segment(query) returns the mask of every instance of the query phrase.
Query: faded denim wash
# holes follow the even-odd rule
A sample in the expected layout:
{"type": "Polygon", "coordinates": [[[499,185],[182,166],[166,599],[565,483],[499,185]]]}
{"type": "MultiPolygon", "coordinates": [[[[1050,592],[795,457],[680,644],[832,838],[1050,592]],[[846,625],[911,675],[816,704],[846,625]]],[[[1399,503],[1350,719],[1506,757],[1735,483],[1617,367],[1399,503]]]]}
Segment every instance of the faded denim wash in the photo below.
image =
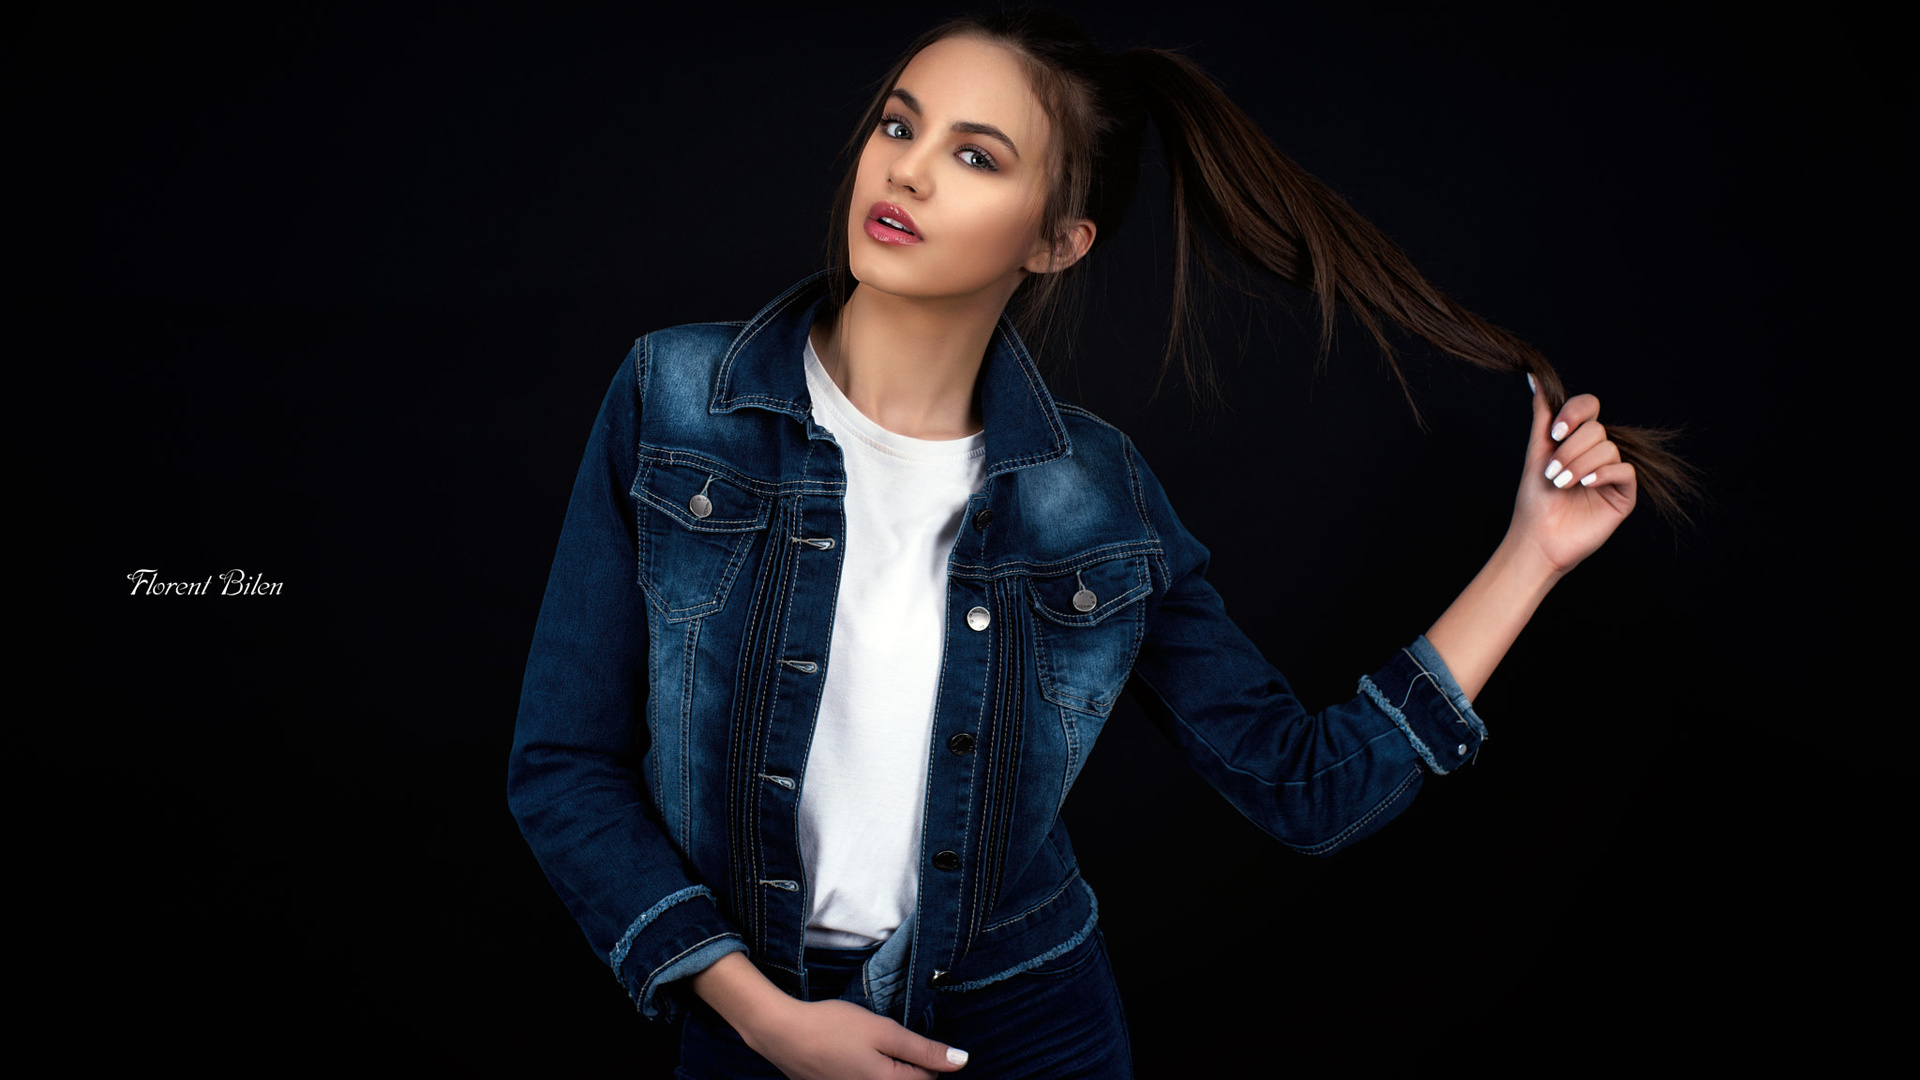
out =
{"type": "MultiPolygon", "coordinates": [[[[819,275],[792,288],[748,322],[681,326],[639,339],[613,379],[578,473],[531,649],[508,776],[511,809],[551,883],[644,1015],[672,1018],[686,1007],[685,980],[729,951],[743,950],[774,983],[803,998],[807,875],[800,858],[797,807],[828,654],[844,537],[845,470],[835,439],[812,421],[801,350],[826,284],[819,275]]],[[[1485,728],[1423,637],[1361,679],[1354,699],[1312,715],[1230,619],[1204,576],[1208,552],[1185,531],[1131,441],[1087,412],[1054,401],[1010,323],[1002,320],[980,378],[986,445],[985,488],[971,498],[948,564],[945,641],[926,787],[916,916],[876,952],[847,995],[923,1031],[934,992],[986,986],[1068,953],[1093,932],[1098,913],[1057,812],[1124,687],[1208,782],[1259,827],[1299,852],[1323,856],[1376,830],[1408,804],[1426,772],[1445,773],[1474,755],[1485,728]]]]}

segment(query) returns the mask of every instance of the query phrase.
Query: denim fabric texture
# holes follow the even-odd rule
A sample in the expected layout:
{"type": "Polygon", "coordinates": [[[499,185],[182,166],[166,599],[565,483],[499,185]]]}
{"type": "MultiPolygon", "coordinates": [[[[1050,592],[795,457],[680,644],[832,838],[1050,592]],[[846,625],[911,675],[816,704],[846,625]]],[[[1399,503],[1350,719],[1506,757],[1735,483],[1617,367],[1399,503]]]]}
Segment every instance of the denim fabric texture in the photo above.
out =
{"type": "MultiPolygon", "coordinates": [[[[746,323],[688,325],[641,337],[613,378],[575,483],[529,657],[509,771],[509,802],[541,866],[589,940],[646,1016],[675,1017],[687,1007],[686,979],[729,951],[744,951],[777,986],[806,997],[807,872],[801,864],[796,811],[828,653],[844,540],[845,469],[833,436],[812,422],[801,354],[826,282],[818,276],[795,286],[746,323]]],[[[1089,413],[1053,400],[1010,323],[1002,321],[980,377],[986,444],[985,488],[971,499],[948,562],[945,641],[923,813],[917,913],[869,959],[848,995],[925,1032],[939,991],[973,991],[1043,967],[1081,946],[1094,931],[1097,911],[1057,812],[1124,687],[1215,789],[1263,830],[1297,851],[1325,855],[1376,830],[1408,804],[1426,773],[1445,773],[1470,760],[1486,732],[1436,653],[1420,638],[1359,681],[1355,698],[1313,714],[1232,622],[1205,577],[1208,552],[1186,532],[1130,440],[1089,413]]]]}

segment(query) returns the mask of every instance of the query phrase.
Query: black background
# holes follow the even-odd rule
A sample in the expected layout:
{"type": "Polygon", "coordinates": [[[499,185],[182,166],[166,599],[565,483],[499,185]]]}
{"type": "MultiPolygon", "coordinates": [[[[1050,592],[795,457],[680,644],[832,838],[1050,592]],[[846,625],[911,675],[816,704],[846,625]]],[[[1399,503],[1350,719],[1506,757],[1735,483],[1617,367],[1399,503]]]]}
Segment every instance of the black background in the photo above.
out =
{"type": "MultiPolygon", "coordinates": [[[[556,12],[459,5],[385,12],[296,4],[183,13],[66,6],[30,15],[6,47],[15,160],[19,374],[30,484],[45,483],[54,639],[31,642],[22,687],[52,679],[58,692],[14,715],[30,777],[17,859],[40,916],[22,928],[41,1014],[88,1056],[268,1068],[312,1062],[667,1075],[674,1033],[640,1020],[544,882],[504,806],[504,770],[520,674],[575,464],[605,384],[636,334],[685,321],[743,318],[820,263],[836,154],[878,74],[944,7],[710,5],[676,18],[577,6],[556,12]],[[126,574],[197,580],[236,566],[285,584],[279,597],[135,598],[126,574]]],[[[1127,998],[1142,1076],[1387,1066],[1454,1057],[1540,1064],[1801,1053],[1852,1063],[1892,1015],[1864,974],[1896,961],[1893,793],[1909,767],[1903,631],[1879,620],[1903,591],[1899,436],[1910,347],[1888,332],[1908,218],[1895,177],[1911,148],[1911,88],[1877,55],[1889,30],[1824,4],[1782,22],[1610,4],[1542,10],[1359,3],[1250,12],[1210,5],[1064,5],[1109,44],[1187,47],[1290,153],[1396,238],[1443,289],[1539,346],[1616,421],[1679,424],[1712,494],[1686,529],[1641,512],[1554,593],[1477,703],[1493,734],[1474,768],[1430,785],[1394,827],[1330,862],[1292,857],[1231,812],[1123,702],[1067,811],[1127,998]]],[[[1196,414],[1175,390],[1147,400],[1164,327],[1164,189],[1151,166],[1135,213],[1095,260],[1094,301],[1073,358],[1054,357],[1054,389],[1130,432],[1203,542],[1232,611],[1311,703],[1330,704],[1433,619],[1500,539],[1528,419],[1526,387],[1413,352],[1424,434],[1355,327],[1317,378],[1310,317],[1222,299],[1212,342],[1232,370],[1226,411],[1196,414]]]]}

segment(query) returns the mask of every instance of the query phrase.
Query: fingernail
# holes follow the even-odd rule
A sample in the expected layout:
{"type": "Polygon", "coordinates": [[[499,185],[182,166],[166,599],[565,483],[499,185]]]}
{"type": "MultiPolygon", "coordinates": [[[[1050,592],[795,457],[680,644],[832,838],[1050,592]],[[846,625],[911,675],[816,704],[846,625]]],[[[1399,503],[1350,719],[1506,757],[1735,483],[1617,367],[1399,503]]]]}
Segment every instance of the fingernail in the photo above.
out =
{"type": "Polygon", "coordinates": [[[1552,481],[1561,471],[1563,467],[1559,461],[1556,459],[1551,461],[1545,472],[1545,477],[1552,481]]]}
{"type": "Polygon", "coordinates": [[[1537,394],[1537,385],[1532,374],[1528,373],[1526,376],[1530,388],[1530,392],[1537,394]]]}
{"type": "Polygon", "coordinates": [[[1581,486],[1590,486],[1597,480],[1597,472],[1595,473],[1590,473],[1580,480],[1581,486]]]}
{"type": "Polygon", "coordinates": [[[949,1063],[958,1066],[965,1065],[968,1060],[969,1055],[966,1051],[949,1047],[946,1052],[946,1056],[949,1063]]]}
{"type": "Polygon", "coordinates": [[[1564,488],[1572,482],[1573,478],[1571,471],[1564,471],[1553,482],[1556,488],[1564,488]]]}
{"type": "Polygon", "coordinates": [[[1551,438],[1556,442],[1562,440],[1568,432],[1568,426],[1566,422],[1562,421],[1555,424],[1550,433],[1551,438]]]}

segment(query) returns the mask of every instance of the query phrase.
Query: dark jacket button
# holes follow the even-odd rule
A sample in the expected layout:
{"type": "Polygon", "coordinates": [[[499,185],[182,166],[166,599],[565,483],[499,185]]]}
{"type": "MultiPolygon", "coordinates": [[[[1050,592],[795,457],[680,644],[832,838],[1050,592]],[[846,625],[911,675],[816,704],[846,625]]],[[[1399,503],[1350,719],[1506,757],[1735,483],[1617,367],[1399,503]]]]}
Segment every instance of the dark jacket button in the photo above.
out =
{"type": "Polygon", "coordinates": [[[949,972],[941,970],[935,970],[931,975],[929,981],[929,985],[933,987],[939,987],[948,984],[951,980],[949,972]]]}
{"type": "Polygon", "coordinates": [[[975,744],[975,737],[970,733],[962,732],[951,736],[947,743],[949,750],[955,754],[965,754],[973,751],[975,744]]]}
{"type": "Polygon", "coordinates": [[[973,516],[973,526],[978,531],[984,531],[989,525],[993,519],[993,511],[989,508],[983,508],[973,516]]]}
{"type": "Polygon", "coordinates": [[[938,869],[944,871],[952,871],[958,869],[960,862],[958,855],[950,850],[943,850],[933,856],[933,865],[938,869]]]}

